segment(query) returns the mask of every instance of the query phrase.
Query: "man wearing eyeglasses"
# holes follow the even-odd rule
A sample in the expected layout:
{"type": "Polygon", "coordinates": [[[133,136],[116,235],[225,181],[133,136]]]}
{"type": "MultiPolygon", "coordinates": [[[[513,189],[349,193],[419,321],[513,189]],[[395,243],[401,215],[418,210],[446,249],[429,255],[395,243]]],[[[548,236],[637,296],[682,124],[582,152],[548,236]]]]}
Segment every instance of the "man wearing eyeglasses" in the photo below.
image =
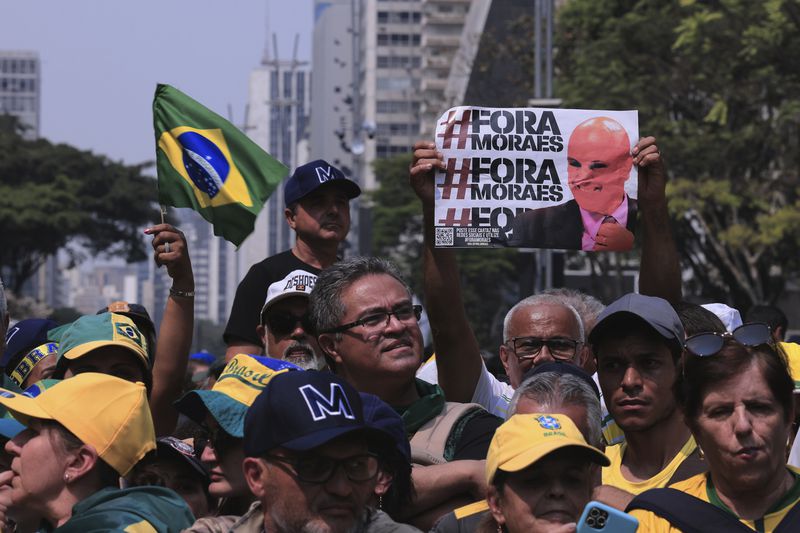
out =
{"type": "Polygon", "coordinates": [[[294,270],[285,277],[269,286],[257,329],[263,344],[265,353],[270,357],[288,361],[304,369],[320,370],[326,366],[315,337],[308,313],[308,298],[318,276],[304,270],[294,270]]]}
{"type": "Polygon", "coordinates": [[[417,495],[414,524],[420,527],[429,527],[437,517],[480,496],[483,483],[479,461],[485,458],[494,431],[502,421],[476,404],[447,403],[440,387],[415,379],[415,373],[421,363],[423,343],[418,321],[422,309],[413,304],[410,290],[393,265],[379,258],[366,257],[348,259],[335,264],[320,274],[311,295],[311,313],[320,346],[326,354],[334,372],[359,391],[376,395],[395,409],[402,417],[416,464],[448,466],[440,475],[423,480],[415,468],[414,479],[417,495]],[[429,512],[430,516],[422,517],[417,511],[429,512]]]}
{"type": "Polygon", "coordinates": [[[376,454],[378,450],[393,446],[391,434],[366,425],[360,395],[347,382],[329,373],[311,372],[295,372],[276,376],[254,402],[245,417],[243,471],[249,487],[258,502],[229,530],[236,533],[265,531],[279,533],[307,531],[334,533],[353,531],[393,531],[404,533],[419,531],[412,527],[395,523],[385,513],[368,507],[376,485],[385,482],[378,475],[381,457],[376,454]]]}

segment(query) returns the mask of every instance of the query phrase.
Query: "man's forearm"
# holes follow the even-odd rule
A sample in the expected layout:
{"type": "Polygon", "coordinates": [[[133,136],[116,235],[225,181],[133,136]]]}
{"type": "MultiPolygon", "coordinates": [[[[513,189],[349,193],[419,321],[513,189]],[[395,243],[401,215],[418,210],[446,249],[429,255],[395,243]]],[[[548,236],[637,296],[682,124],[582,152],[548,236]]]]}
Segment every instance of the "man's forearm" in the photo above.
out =
{"type": "Polygon", "coordinates": [[[454,251],[449,249],[435,249],[434,244],[434,224],[433,207],[429,206],[424,209],[424,222],[425,244],[423,254],[423,282],[426,308],[433,336],[438,370],[438,382],[449,401],[467,402],[471,400],[479,379],[482,366],[478,342],[467,319],[463,303],[459,278],[459,271],[454,251]]]}
{"type": "Polygon", "coordinates": [[[682,299],[681,276],[679,257],[675,241],[672,234],[666,199],[652,205],[642,206],[642,252],[640,266],[639,290],[641,294],[660,297],[672,303],[676,303],[682,299]]]}

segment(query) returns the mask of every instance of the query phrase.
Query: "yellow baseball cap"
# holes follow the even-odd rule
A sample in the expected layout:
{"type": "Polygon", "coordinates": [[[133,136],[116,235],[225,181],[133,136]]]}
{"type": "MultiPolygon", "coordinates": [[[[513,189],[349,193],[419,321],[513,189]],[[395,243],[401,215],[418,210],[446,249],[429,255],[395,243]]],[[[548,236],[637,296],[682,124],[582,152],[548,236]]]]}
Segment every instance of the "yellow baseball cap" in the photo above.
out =
{"type": "Polygon", "coordinates": [[[271,379],[278,374],[302,369],[286,361],[266,357],[243,354],[238,354],[228,362],[211,390],[194,390],[188,392],[174,404],[178,411],[199,423],[204,421],[208,412],[224,430],[233,437],[243,438],[244,430],[244,417],[249,407],[271,379]]]}
{"type": "Polygon", "coordinates": [[[122,476],[126,476],[133,466],[148,452],[156,448],[154,427],[144,385],[140,383],[133,383],[110,375],[95,373],[83,373],[58,383],[34,398],[0,388],[0,404],[6,407],[14,417],[27,426],[31,418],[57,421],[84,443],[93,446],[100,457],[122,476]]]}
{"type": "Polygon", "coordinates": [[[568,416],[559,414],[517,414],[511,417],[496,430],[488,451],[486,467],[487,482],[491,484],[498,469],[507,472],[518,472],[532,465],[549,454],[559,449],[571,447],[585,450],[590,461],[607,467],[610,463],[609,458],[599,450],[587,444],[582,434],[568,416]]]}

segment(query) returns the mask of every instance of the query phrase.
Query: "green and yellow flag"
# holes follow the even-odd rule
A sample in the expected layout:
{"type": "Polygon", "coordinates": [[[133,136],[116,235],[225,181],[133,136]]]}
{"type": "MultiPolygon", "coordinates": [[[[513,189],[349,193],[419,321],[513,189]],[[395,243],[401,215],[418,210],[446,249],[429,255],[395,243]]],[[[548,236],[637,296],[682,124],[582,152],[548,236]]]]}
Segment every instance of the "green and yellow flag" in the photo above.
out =
{"type": "Polygon", "coordinates": [[[238,246],[253,231],[255,220],[265,201],[287,174],[289,169],[267,153],[229,122],[180,91],[168,85],[159,84],[156,89],[153,105],[154,126],[156,142],[159,200],[161,204],[194,209],[213,225],[215,235],[219,235],[238,246]]]}

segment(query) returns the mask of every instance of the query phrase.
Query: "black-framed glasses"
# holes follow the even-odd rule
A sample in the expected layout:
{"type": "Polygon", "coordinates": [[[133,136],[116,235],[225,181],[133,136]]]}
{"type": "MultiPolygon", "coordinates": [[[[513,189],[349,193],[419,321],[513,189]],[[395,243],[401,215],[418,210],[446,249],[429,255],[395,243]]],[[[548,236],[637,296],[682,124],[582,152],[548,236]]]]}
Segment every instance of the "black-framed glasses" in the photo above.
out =
{"type": "Polygon", "coordinates": [[[195,444],[194,448],[196,457],[200,459],[205,448],[210,445],[214,450],[215,454],[219,457],[223,456],[241,440],[231,435],[220,427],[209,428],[203,425],[201,435],[195,438],[195,444]]]}
{"type": "Polygon", "coordinates": [[[295,457],[287,457],[272,455],[267,455],[262,458],[271,461],[276,461],[290,466],[300,481],[311,484],[322,484],[328,482],[339,468],[342,468],[347,478],[354,482],[364,482],[374,478],[377,474],[379,469],[379,462],[376,454],[364,453],[341,459],[336,459],[323,456],[310,455],[295,457]]]}
{"type": "Polygon", "coordinates": [[[712,356],[718,353],[723,347],[726,339],[732,338],[744,346],[755,347],[772,343],[771,329],[766,323],[747,323],[736,328],[731,332],[718,333],[714,332],[699,333],[688,338],[684,344],[684,348],[691,354],[702,357],[712,356]]]}
{"type": "Polygon", "coordinates": [[[547,346],[549,352],[554,359],[559,360],[569,360],[573,358],[577,352],[577,349],[580,342],[571,339],[558,337],[554,338],[524,337],[516,337],[508,340],[512,347],[514,352],[518,359],[522,360],[535,359],[540,354],[543,347],[547,346]]]}
{"type": "Polygon", "coordinates": [[[285,312],[267,312],[264,318],[264,323],[272,334],[276,336],[284,336],[293,332],[297,325],[299,323],[306,333],[312,334],[314,328],[308,313],[300,316],[285,312]]]}
{"type": "Polygon", "coordinates": [[[409,304],[398,307],[394,310],[377,312],[370,314],[355,321],[325,330],[321,333],[339,333],[358,326],[362,326],[369,331],[374,331],[383,328],[389,324],[391,316],[395,316],[399,321],[404,322],[410,321],[413,318],[416,322],[420,319],[422,312],[422,306],[409,304]]]}

